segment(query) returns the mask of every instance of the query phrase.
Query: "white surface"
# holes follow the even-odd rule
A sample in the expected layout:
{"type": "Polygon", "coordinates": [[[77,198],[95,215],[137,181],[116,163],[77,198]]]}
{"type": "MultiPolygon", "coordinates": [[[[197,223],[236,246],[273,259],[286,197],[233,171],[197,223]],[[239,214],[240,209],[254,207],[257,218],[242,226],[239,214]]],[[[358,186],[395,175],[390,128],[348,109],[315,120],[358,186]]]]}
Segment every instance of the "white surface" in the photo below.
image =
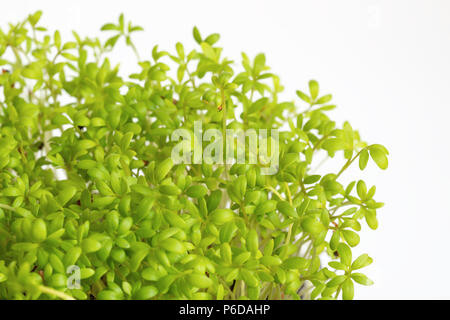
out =
{"type": "MultiPolygon", "coordinates": [[[[317,79],[325,93],[333,93],[338,109],[331,114],[339,121],[349,120],[367,141],[385,144],[391,152],[388,171],[382,171],[371,164],[363,174],[366,181],[377,186],[376,199],[387,204],[379,212],[379,229],[374,232],[365,227],[357,252],[368,252],[374,259],[374,264],[365,271],[376,283],[371,287],[356,286],[356,299],[413,299],[450,298],[450,280],[446,272],[450,261],[449,248],[450,211],[448,206],[450,174],[449,165],[449,122],[450,108],[448,96],[450,85],[450,1],[400,1],[357,0],[353,1],[243,1],[131,1],[8,1],[2,0],[2,27],[8,21],[14,21],[37,9],[45,11],[41,22],[51,30],[59,28],[67,41],[71,29],[77,29],[81,35],[98,36],[100,27],[104,22],[116,21],[120,12],[135,23],[144,27],[145,32],[136,34],[135,41],[142,57],[148,57],[154,44],[159,44],[161,49],[173,49],[176,42],[181,41],[192,48],[194,44],[191,34],[192,26],[197,25],[203,35],[219,32],[226,55],[239,61],[241,50],[252,55],[264,51],[272,71],[280,75],[286,90],[286,98],[294,98],[296,89],[306,89],[308,79],[317,79]]],[[[124,67],[131,69],[135,62],[131,51],[120,44],[119,56],[124,67]]],[[[345,177],[356,177],[362,173],[358,169],[346,172],[345,177]]]]}

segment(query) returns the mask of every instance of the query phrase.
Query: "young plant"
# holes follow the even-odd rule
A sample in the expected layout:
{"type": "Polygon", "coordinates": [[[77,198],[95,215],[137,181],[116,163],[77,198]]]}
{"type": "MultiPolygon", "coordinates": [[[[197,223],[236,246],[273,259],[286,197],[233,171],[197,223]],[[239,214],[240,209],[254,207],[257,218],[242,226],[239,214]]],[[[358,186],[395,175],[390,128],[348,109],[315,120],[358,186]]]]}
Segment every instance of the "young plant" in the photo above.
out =
{"type": "MultiPolygon", "coordinates": [[[[344,186],[338,181],[348,168],[357,161],[362,171],[371,158],[382,170],[388,167],[387,149],[378,144],[366,144],[347,121],[341,128],[325,114],[333,108],[330,94],[321,95],[317,81],[309,81],[309,93],[297,91],[300,102],[283,101],[278,97],[283,88],[278,77],[270,71],[263,53],[251,59],[242,53],[242,69],[222,55],[218,33],[203,37],[197,28],[192,31],[199,48],[189,51],[179,42],[174,53],[161,51],[155,45],[150,57],[139,55],[131,35],[143,29],[126,22],[121,14],[118,23],[105,24],[102,29],[113,34],[105,43],[97,38],[83,38],[74,31],[72,41],[63,41],[58,30],[50,34],[39,23],[41,12],[36,12],[23,21],[9,26],[8,31],[0,30],[0,107],[0,299],[316,299],[354,298],[354,282],[369,286],[372,281],[358,271],[373,261],[366,253],[354,259],[351,248],[359,244],[360,221],[365,219],[370,228],[377,229],[376,211],[384,205],[374,200],[375,186],[368,189],[363,179],[344,186]],[[278,140],[274,134],[260,139],[257,149],[278,146],[269,158],[277,162],[274,174],[264,174],[267,164],[260,156],[253,164],[250,142],[244,139],[244,162],[211,163],[211,157],[188,163],[175,162],[173,150],[178,146],[183,152],[193,146],[205,151],[210,145],[205,137],[182,143],[172,138],[179,128],[193,132],[197,123],[201,123],[203,130],[214,129],[224,137],[228,130],[276,129],[278,140]],[[121,40],[132,48],[138,59],[138,71],[125,77],[119,67],[111,65],[108,55],[121,40]],[[330,158],[343,153],[344,161],[339,172],[312,173],[312,164],[323,149],[330,158]],[[327,254],[332,261],[326,266],[320,265],[327,254]]],[[[228,142],[215,148],[216,156],[225,154],[229,146],[239,146],[238,142],[228,142]]]]}

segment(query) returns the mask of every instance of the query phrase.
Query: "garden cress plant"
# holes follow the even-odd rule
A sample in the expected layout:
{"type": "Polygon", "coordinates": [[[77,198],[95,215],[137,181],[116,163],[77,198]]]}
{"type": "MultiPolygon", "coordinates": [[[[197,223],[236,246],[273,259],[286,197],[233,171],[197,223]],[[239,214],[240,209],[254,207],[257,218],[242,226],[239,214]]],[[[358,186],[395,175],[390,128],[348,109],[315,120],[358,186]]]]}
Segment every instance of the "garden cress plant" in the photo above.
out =
{"type": "MultiPolygon", "coordinates": [[[[362,171],[371,158],[382,170],[388,168],[387,149],[378,144],[366,144],[347,121],[341,128],[325,114],[333,108],[330,94],[321,95],[317,81],[310,80],[308,90],[297,92],[299,102],[283,101],[278,97],[283,88],[278,77],[270,72],[263,53],[251,58],[242,53],[241,67],[222,56],[218,33],[204,37],[196,27],[192,32],[199,48],[189,51],[179,42],[171,54],[154,46],[151,56],[139,54],[130,36],[141,28],[125,21],[122,14],[118,22],[105,24],[102,28],[111,37],[105,42],[92,38],[83,38],[74,31],[72,41],[62,41],[59,31],[49,32],[39,24],[40,11],[0,32],[0,147],[0,299],[249,299],[354,298],[354,283],[369,285],[373,283],[359,270],[373,262],[369,255],[353,256],[351,248],[358,246],[362,220],[373,229],[377,228],[376,212],[383,204],[374,200],[375,186],[368,188],[363,180],[356,180],[345,186],[338,181],[350,165],[358,165],[362,171]],[[177,128],[193,131],[196,120],[202,124],[204,130],[215,129],[225,135],[227,129],[244,130],[277,129],[279,138],[260,142],[279,145],[276,174],[262,174],[263,163],[176,163],[170,155],[178,142],[169,139],[177,128]],[[107,56],[121,40],[133,49],[138,61],[137,72],[124,78],[119,75],[119,66],[112,66],[107,56]],[[325,150],[330,158],[342,153],[345,159],[339,172],[312,174],[311,165],[320,150],[325,150]],[[328,265],[322,265],[320,255],[332,258],[328,265]]],[[[203,151],[210,142],[203,140],[200,145],[203,151]]],[[[246,147],[244,160],[248,160],[250,150],[246,147]]]]}

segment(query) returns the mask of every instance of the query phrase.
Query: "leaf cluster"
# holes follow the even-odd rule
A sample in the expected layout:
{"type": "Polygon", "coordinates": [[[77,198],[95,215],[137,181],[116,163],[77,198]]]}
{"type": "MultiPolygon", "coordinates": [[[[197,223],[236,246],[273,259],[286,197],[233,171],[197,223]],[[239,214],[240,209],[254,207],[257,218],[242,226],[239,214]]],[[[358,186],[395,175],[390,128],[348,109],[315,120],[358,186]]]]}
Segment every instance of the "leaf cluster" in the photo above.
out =
{"type": "Polygon", "coordinates": [[[199,47],[189,51],[179,42],[172,53],[154,47],[150,55],[141,60],[132,39],[132,33],[143,29],[126,22],[122,14],[118,22],[105,24],[101,29],[114,34],[105,41],[95,38],[83,38],[74,31],[72,41],[64,42],[58,31],[50,33],[39,24],[40,11],[0,32],[0,148],[0,299],[254,299],[353,298],[354,282],[365,285],[373,282],[357,271],[373,261],[366,253],[353,260],[351,249],[360,242],[361,220],[374,230],[378,225],[376,214],[383,204],[375,200],[375,186],[368,188],[362,179],[344,186],[338,179],[357,158],[362,171],[371,158],[382,170],[388,168],[387,151],[381,144],[366,144],[348,122],[339,127],[326,113],[334,108],[331,94],[321,94],[318,83],[311,79],[308,92],[296,91],[300,101],[284,101],[278,96],[283,90],[279,77],[270,72],[264,53],[251,58],[243,53],[239,68],[223,54],[218,33],[203,37],[196,27],[192,33],[199,47]],[[261,175],[262,164],[174,164],[170,156],[175,143],[168,138],[178,128],[192,129],[196,120],[202,121],[204,128],[231,129],[280,129],[280,152],[278,174],[261,175]],[[138,57],[137,71],[125,79],[107,57],[122,38],[138,57]],[[340,172],[312,173],[312,164],[321,150],[336,162],[338,153],[345,158],[340,172]],[[80,267],[81,288],[67,288],[68,268],[73,265],[80,267]],[[324,255],[332,259],[327,267],[320,263],[324,255]]]}

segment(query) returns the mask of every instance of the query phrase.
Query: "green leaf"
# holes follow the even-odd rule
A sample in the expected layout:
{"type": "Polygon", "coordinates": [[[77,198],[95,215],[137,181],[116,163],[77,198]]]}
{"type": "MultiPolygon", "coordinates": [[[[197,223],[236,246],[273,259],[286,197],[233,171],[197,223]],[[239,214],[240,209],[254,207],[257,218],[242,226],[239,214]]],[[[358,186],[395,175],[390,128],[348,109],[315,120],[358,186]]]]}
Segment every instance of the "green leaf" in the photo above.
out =
{"type": "Polygon", "coordinates": [[[213,281],[208,277],[207,276],[202,274],[193,273],[188,276],[188,280],[190,284],[194,287],[199,288],[208,288],[212,286],[213,285],[213,281]]]}
{"type": "Polygon", "coordinates": [[[349,267],[351,266],[352,260],[352,255],[351,250],[347,245],[343,243],[339,243],[337,250],[339,254],[342,265],[343,264],[349,267]]]}
{"type": "Polygon", "coordinates": [[[79,162],[78,160],[77,166],[78,168],[87,170],[88,169],[94,168],[97,164],[97,162],[93,160],[80,160],[79,162]]]}
{"type": "Polygon", "coordinates": [[[336,250],[340,240],[340,232],[338,231],[334,231],[332,236],[330,240],[330,247],[332,250],[336,250]]]}
{"type": "MultiPolygon", "coordinates": [[[[110,47],[114,47],[118,40],[121,36],[120,34],[109,38],[105,43],[104,46],[105,48],[110,47]]],[[[67,58],[69,58],[68,56],[67,58]]],[[[73,60],[72,58],[71,60],[73,60]]]]}
{"type": "Polygon", "coordinates": [[[353,247],[359,244],[360,240],[360,238],[358,234],[350,230],[342,230],[342,233],[343,237],[348,244],[352,247],[353,247]]]}
{"type": "Polygon", "coordinates": [[[258,279],[255,276],[252,272],[246,269],[241,269],[240,274],[245,283],[250,287],[257,287],[259,283],[258,279]]]}
{"type": "Polygon", "coordinates": [[[118,19],[119,23],[118,26],[120,31],[124,32],[125,25],[124,20],[124,15],[122,12],[119,17],[119,21],[118,19]]]}
{"type": "Polygon", "coordinates": [[[332,154],[333,154],[337,151],[342,150],[346,148],[346,144],[345,141],[339,138],[330,138],[326,140],[321,144],[322,149],[326,150],[332,154]]]}
{"type": "Polygon", "coordinates": [[[63,206],[67,203],[74,197],[77,192],[77,190],[74,186],[68,185],[63,188],[58,195],[58,201],[61,206],[63,206]]]}
{"type": "Polygon", "coordinates": [[[93,269],[89,268],[84,268],[80,269],[80,278],[82,279],[86,279],[94,275],[95,273],[95,271],[93,269]]]}
{"type": "Polygon", "coordinates": [[[346,271],[348,268],[347,266],[339,262],[336,261],[332,261],[328,263],[330,267],[331,267],[337,270],[342,270],[346,271]]]}
{"type": "MultiPolygon", "coordinates": [[[[275,266],[277,266],[283,263],[283,261],[277,256],[264,256],[260,258],[260,262],[264,265],[268,267],[275,266]]],[[[296,267],[295,267],[291,269],[296,269],[296,267]]]]}
{"type": "Polygon", "coordinates": [[[64,52],[60,54],[62,55],[62,56],[69,60],[76,61],[79,59],[74,55],[66,52],[64,52]]]}
{"type": "Polygon", "coordinates": [[[317,235],[324,230],[324,227],[321,221],[314,217],[307,217],[302,221],[301,225],[304,231],[309,233],[313,235],[317,235]]]}
{"type": "Polygon", "coordinates": [[[360,154],[359,159],[359,167],[362,171],[363,170],[366,168],[369,158],[369,151],[368,153],[367,149],[363,149],[360,154]]]}
{"type": "Polygon", "coordinates": [[[152,298],[158,294],[158,289],[155,287],[150,285],[148,286],[144,286],[137,290],[134,296],[134,299],[139,300],[148,300],[152,298]]]}
{"type": "Polygon", "coordinates": [[[54,270],[59,273],[65,273],[65,269],[63,264],[62,262],[56,254],[50,254],[49,257],[49,261],[54,270]]]}
{"type": "Polygon", "coordinates": [[[355,270],[360,269],[369,265],[373,262],[373,259],[369,256],[366,254],[362,254],[352,263],[351,268],[353,270],[355,270]]]}
{"type": "Polygon", "coordinates": [[[221,257],[227,264],[231,264],[232,262],[232,252],[229,243],[223,243],[220,248],[220,253],[221,257]]]}
{"type": "Polygon", "coordinates": [[[257,54],[254,60],[254,63],[253,70],[256,75],[258,75],[264,70],[265,64],[266,59],[264,54],[260,53],[261,54],[257,54]]]}
{"type": "Polygon", "coordinates": [[[120,300],[121,298],[121,297],[120,293],[110,290],[103,290],[97,294],[97,300],[120,300]]]}
{"type": "Polygon", "coordinates": [[[184,50],[184,46],[179,42],[177,42],[176,45],[176,50],[180,59],[184,60],[185,56],[184,50]]]}
{"type": "Polygon", "coordinates": [[[218,33],[214,33],[210,35],[204,40],[204,41],[210,44],[210,45],[214,45],[218,40],[219,42],[220,36],[218,33]]]}
{"type": "Polygon", "coordinates": [[[323,104],[327,103],[332,100],[332,95],[330,94],[326,94],[328,95],[325,95],[318,99],[315,103],[318,104],[323,104]]]}
{"type": "Polygon", "coordinates": [[[5,274],[1,273],[0,274],[0,283],[5,282],[8,278],[5,274]]]}
{"type": "Polygon", "coordinates": [[[163,194],[173,196],[179,195],[181,192],[181,191],[177,186],[173,185],[162,185],[159,187],[159,191],[163,194]]]}
{"type": "Polygon", "coordinates": [[[164,179],[168,173],[169,173],[172,168],[174,164],[171,158],[168,158],[158,164],[155,171],[155,177],[158,182],[164,179]]]}
{"type": "Polygon", "coordinates": [[[211,45],[205,42],[202,42],[201,45],[202,51],[205,56],[210,59],[214,61],[217,59],[216,54],[214,50],[211,46],[211,45]]]}
{"type": "Polygon", "coordinates": [[[315,183],[320,180],[321,176],[319,175],[310,175],[312,176],[308,176],[304,178],[303,183],[306,184],[311,184],[315,183]]]}
{"type": "Polygon", "coordinates": [[[301,270],[305,269],[308,265],[308,260],[304,258],[300,257],[291,257],[284,260],[283,264],[282,264],[284,268],[289,269],[296,269],[301,270]]]}
{"type": "Polygon", "coordinates": [[[37,80],[41,79],[43,75],[41,70],[39,69],[29,67],[25,67],[27,68],[22,69],[22,76],[24,76],[26,78],[37,80]]]}
{"type": "Polygon", "coordinates": [[[232,210],[228,209],[217,209],[210,213],[210,218],[213,223],[217,225],[222,225],[233,220],[235,216],[235,214],[232,210]]]}
{"type": "Polygon", "coordinates": [[[38,10],[40,11],[36,11],[34,14],[30,14],[28,18],[28,21],[29,19],[31,25],[34,26],[38,23],[42,15],[42,11],[38,10]]]}
{"type": "Polygon", "coordinates": [[[32,228],[32,238],[34,242],[40,242],[44,241],[47,237],[47,228],[45,223],[43,219],[38,218],[33,221],[32,228]]]}
{"type": "Polygon", "coordinates": [[[207,208],[209,212],[210,212],[216,209],[220,203],[220,202],[222,198],[222,191],[218,189],[219,190],[214,190],[207,199],[207,208]]]}
{"type": "Polygon", "coordinates": [[[372,186],[367,193],[366,198],[366,199],[370,200],[368,199],[372,199],[375,194],[376,190],[376,186],[372,186]]]}
{"type": "Polygon", "coordinates": [[[101,247],[102,247],[100,242],[94,239],[91,239],[87,238],[89,239],[84,239],[81,244],[81,247],[84,253],[88,253],[95,252],[101,249],[101,247]]]}
{"type": "Polygon", "coordinates": [[[54,34],[54,42],[55,46],[59,49],[61,46],[61,38],[60,34],[58,30],[56,30],[54,34]]]}
{"type": "Polygon", "coordinates": [[[101,31],[105,31],[114,30],[119,31],[120,29],[119,27],[111,23],[106,23],[108,24],[104,24],[101,28],[101,31]]]}
{"type": "Polygon", "coordinates": [[[352,280],[349,278],[348,278],[343,282],[342,287],[343,295],[342,295],[344,300],[352,300],[354,296],[354,286],[352,280]]]}
{"type": "Polygon", "coordinates": [[[250,229],[248,234],[247,237],[247,242],[246,242],[248,250],[255,253],[256,252],[259,250],[259,243],[258,234],[254,229],[250,229]]]}
{"type": "Polygon", "coordinates": [[[383,169],[383,170],[387,169],[388,165],[388,162],[386,150],[381,147],[378,145],[373,145],[368,147],[370,152],[370,155],[379,168],[383,169]]]}
{"type": "Polygon", "coordinates": [[[376,212],[373,210],[367,210],[365,216],[366,222],[371,229],[376,230],[378,227],[378,221],[376,216],[376,212]]]}
{"type": "Polygon", "coordinates": [[[258,215],[263,215],[275,210],[277,205],[277,202],[274,200],[267,200],[265,201],[260,203],[255,209],[254,213],[258,215]]]}
{"type": "Polygon", "coordinates": [[[144,30],[141,26],[131,26],[131,25],[130,23],[129,30],[128,29],[129,33],[141,31],[145,31],[144,30]]]}
{"type": "Polygon", "coordinates": [[[146,268],[142,271],[141,275],[143,279],[150,281],[157,281],[160,277],[161,279],[161,274],[156,270],[152,268],[146,268]]]}
{"type": "Polygon", "coordinates": [[[79,247],[75,247],[77,246],[70,248],[65,255],[63,260],[64,264],[66,267],[69,266],[74,265],[80,257],[82,253],[82,249],[79,247]]]}
{"type": "Polygon", "coordinates": [[[16,197],[22,195],[22,193],[18,188],[12,187],[8,187],[4,189],[3,188],[2,193],[3,195],[9,197],[16,197]]]}
{"type": "Polygon", "coordinates": [[[356,282],[362,285],[368,286],[373,285],[373,281],[370,279],[365,275],[361,273],[352,273],[351,276],[352,279],[356,282]]]}
{"type": "Polygon", "coordinates": [[[208,190],[202,185],[196,185],[189,187],[186,191],[186,193],[189,197],[194,198],[201,198],[205,196],[207,194],[208,190]]]}
{"type": "Polygon", "coordinates": [[[183,244],[178,240],[173,238],[169,238],[169,239],[164,240],[160,243],[161,247],[162,247],[168,251],[181,254],[185,252],[186,250],[183,244]]]}
{"type": "Polygon", "coordinates": [[[310,93],[312,100],[315,100],[317,98],[319,91],[319,85],[317,81],[315,80],[310,80],[309,83],[309,87],[310,93]]]}
{"type": "Polygon", "coordinates": [[[360,179],[357,183],[357,193],[361,200],[365,200],[367,193],[367,188],[365,182],[361,180],[360,179]]]}
{"type": "Polygon", "coordinates": [[[299,90],[297,90],[296,93],[299,98],[306,102],[310,104],[311,102],[312,104],[312,101],[310,97],[301,91],[299,90]]]}
{"type": "Polygon", "coordinates": [[[85,139],[83,140],[78,141],[77,146],[78,148],[82,150],[86,149],[90,149],[96,146],[97,144],[96,142],[92,140],[85,139]]]}
{"type": "Polygon", "coordinates": [[[194,25],[193,32],[193,36],[195,40],[198,44],[201,44],[203,40],[202,39],[199,31],[197,27],[195,26],[194,25]]]}
{"type": "Polygon", "coordinates": [[[327,283],[327,287],[334,288],[332,287],[336,287],[342,283],[346,280],[347,276],[343,275],[340,275],[335,277],[327,283]]]}
{"type": "Polygon", "coordinates": [[[299,216],[298,215],[295,209],[286,201],[279,201],[277,205],[277,209],[286,216],[295,218],[299,216]]]}

